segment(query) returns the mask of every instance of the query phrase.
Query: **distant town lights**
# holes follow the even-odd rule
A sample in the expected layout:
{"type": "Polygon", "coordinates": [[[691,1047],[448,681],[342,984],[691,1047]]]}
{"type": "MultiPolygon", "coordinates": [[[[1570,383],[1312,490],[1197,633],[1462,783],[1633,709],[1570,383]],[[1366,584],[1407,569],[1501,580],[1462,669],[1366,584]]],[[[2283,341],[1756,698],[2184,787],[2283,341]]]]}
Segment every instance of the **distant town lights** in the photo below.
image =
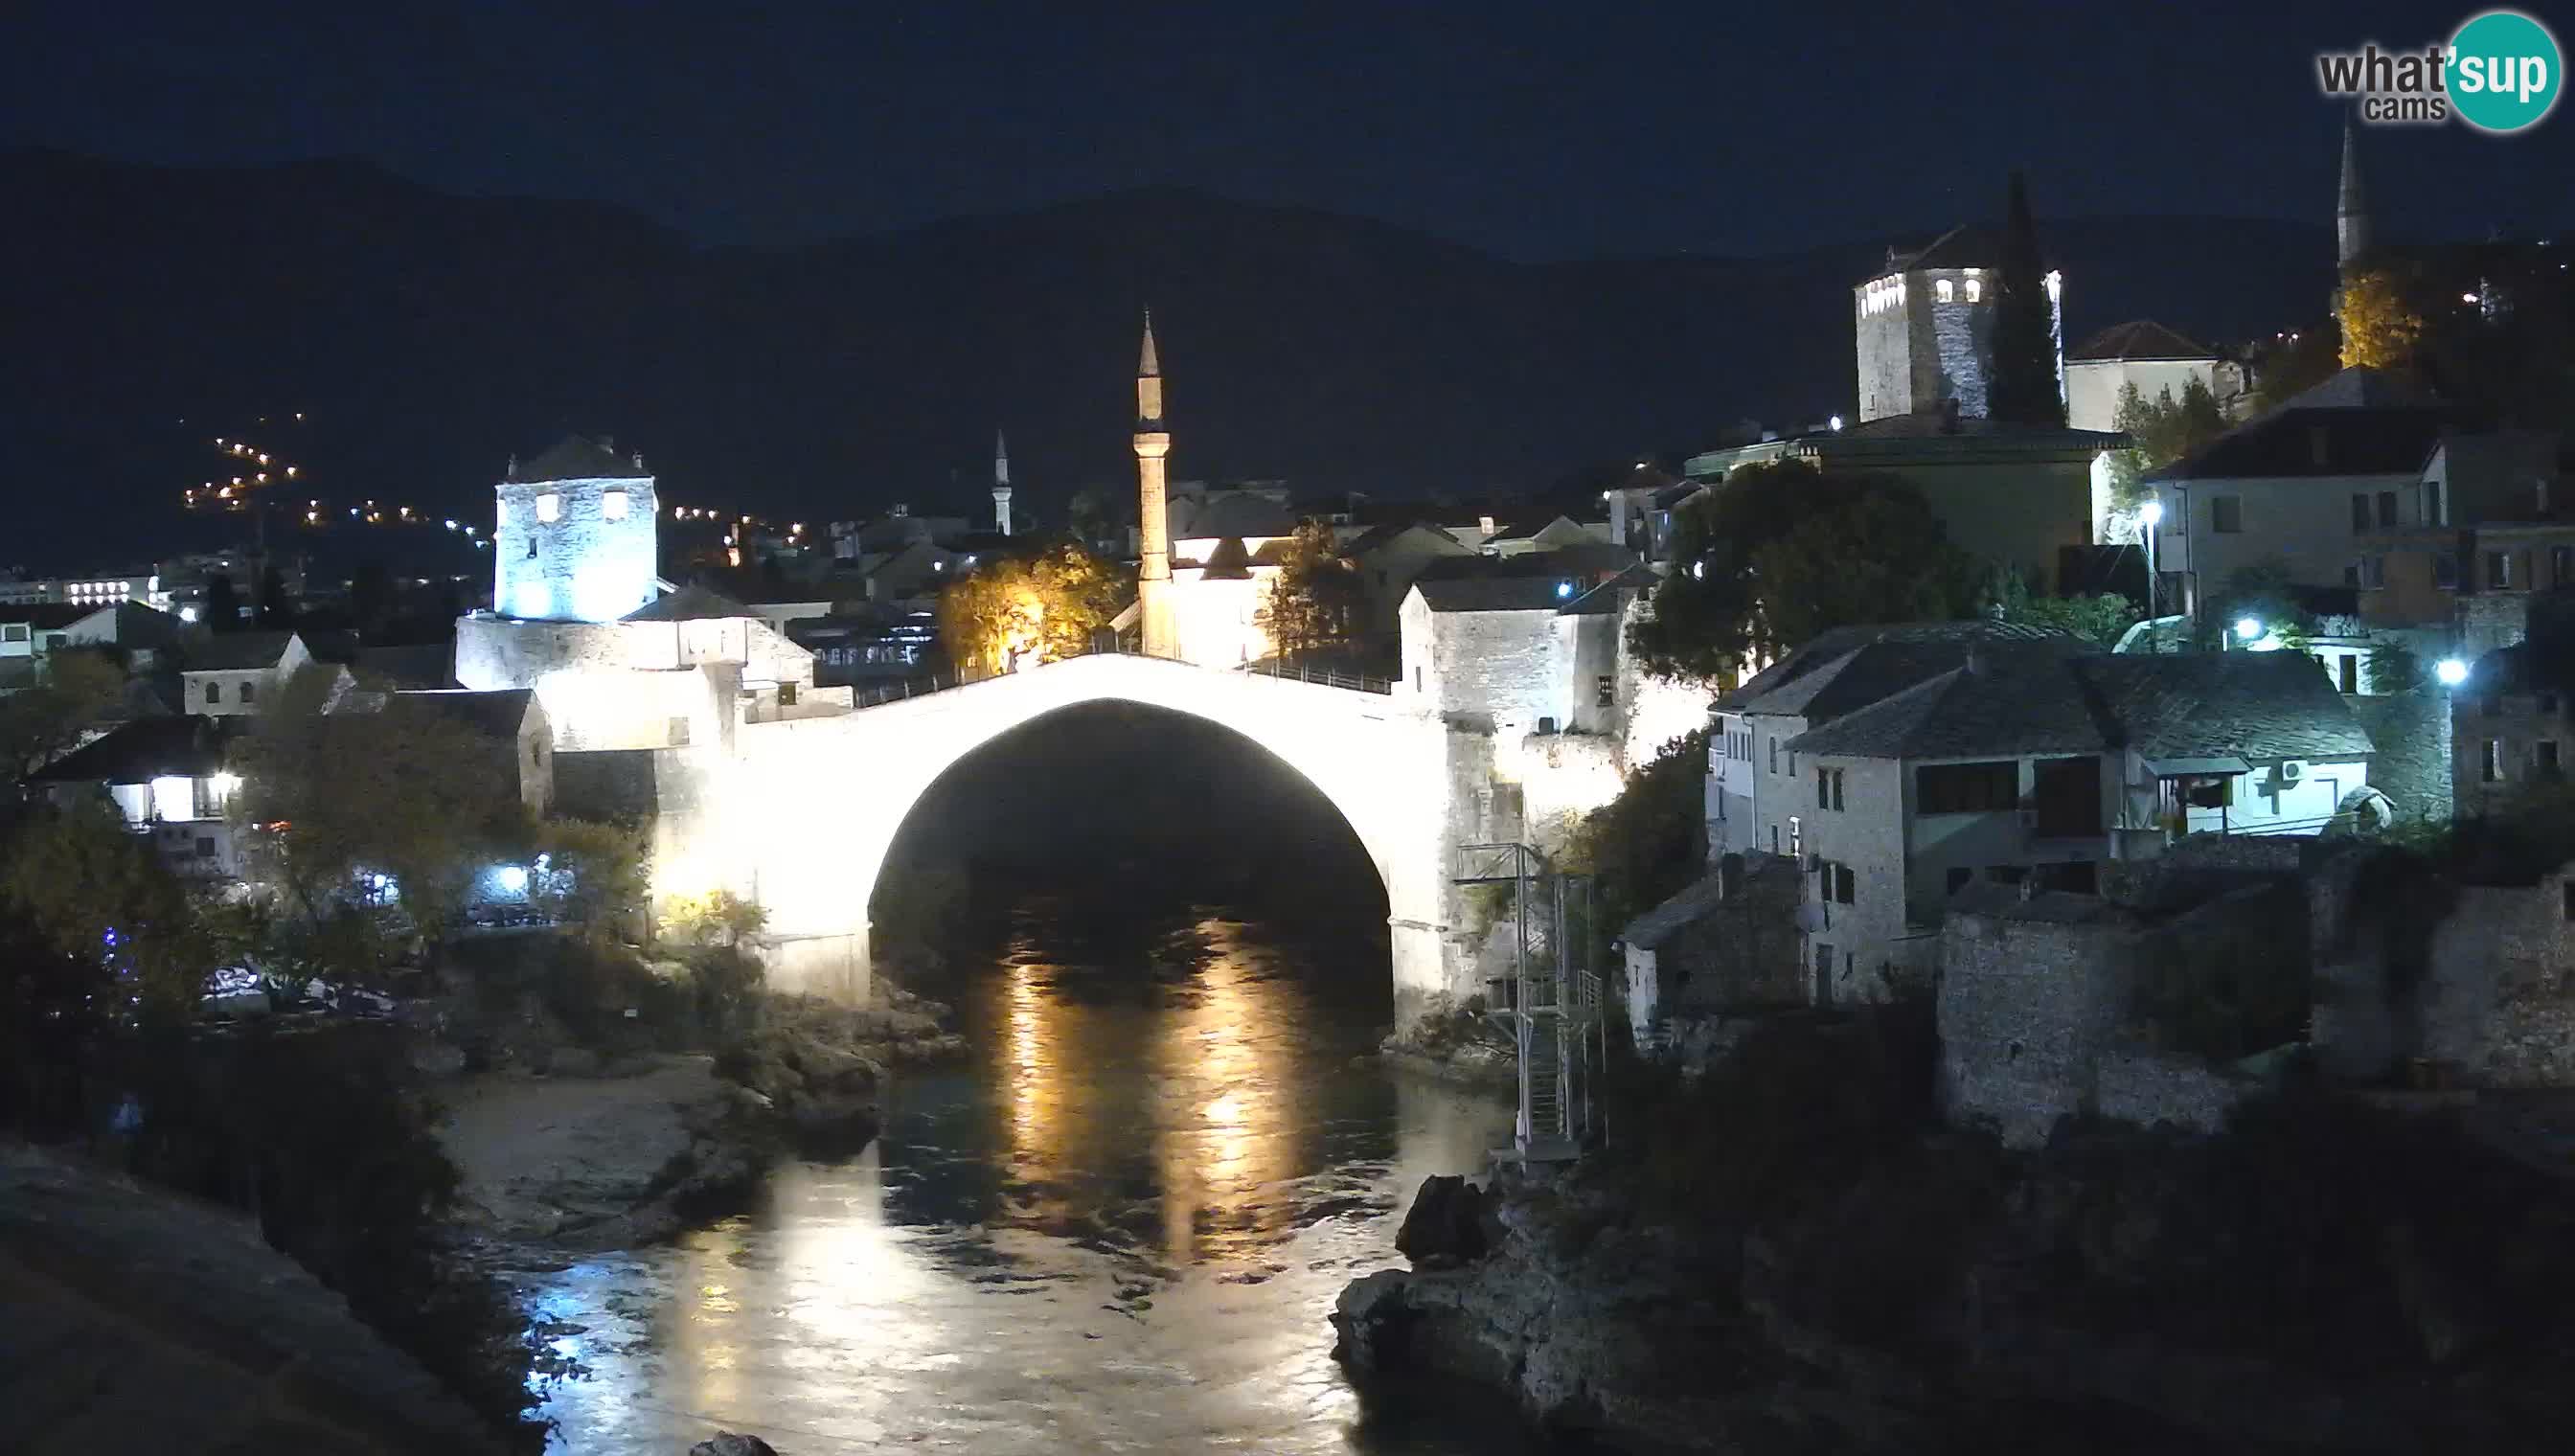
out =
{"type": "Polygon", "coordinates": [[[2435,666],[2435,677],[2440,685],[2447,688],[2455,688],[2464,684],[2469,676],[2469,667],[2463,660],[2456,658],[2445,658],[2435,666]]]}

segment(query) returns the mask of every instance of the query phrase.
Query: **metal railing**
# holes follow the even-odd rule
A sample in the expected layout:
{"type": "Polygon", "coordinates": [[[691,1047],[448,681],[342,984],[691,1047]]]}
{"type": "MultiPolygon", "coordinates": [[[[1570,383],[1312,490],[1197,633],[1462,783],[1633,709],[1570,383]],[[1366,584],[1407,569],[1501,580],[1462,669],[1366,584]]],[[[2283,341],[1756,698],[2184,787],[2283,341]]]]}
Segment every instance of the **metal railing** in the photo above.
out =
{"type": "Polygon", "coordinates": [[[1252,676],[1270,678],[1379,695],[1392,695],[1392,681],[1301,666],[1291,668],[1276,659],[1267,664],[1248,664],[1237,670],[1252,676]]]}
{"type": "MultiPolygon", "coordinates": [[[[853,711],[860,711],[1008,678],[1009,672],[975,677],[951,671],[865,689],[853,684],[853,711]]],[[[1302,667],[1290,668],[1275,663],[1267,665],[1245,665],[1230,671],[1247,675],[1384,696],[1392,694],[1392,681],[1302,667]]],[[[1071,661],[1075,658],[1110,656],[1138,658],[1197,667],[1185,658],[1124,648],[1094,648],[1058,661],[1071,661]]]]}

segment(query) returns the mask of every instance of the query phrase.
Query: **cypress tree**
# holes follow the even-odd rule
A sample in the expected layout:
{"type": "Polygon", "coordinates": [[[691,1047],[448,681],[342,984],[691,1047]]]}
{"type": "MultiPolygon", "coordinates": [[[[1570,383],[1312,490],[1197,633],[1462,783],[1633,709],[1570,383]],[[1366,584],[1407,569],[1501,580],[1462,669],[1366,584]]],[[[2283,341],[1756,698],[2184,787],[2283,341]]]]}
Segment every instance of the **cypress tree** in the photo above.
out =
{"type": "Polygon", "coordinates": [[[1991,368],[1988,414],[1994,421],[2063,427],[2066,413],[2057,375],[2055,337],[2043,263],[2030,212],[2023,174],[2016,170],[2010,175],[2006,224],[1991,345],[1991,368]]]}

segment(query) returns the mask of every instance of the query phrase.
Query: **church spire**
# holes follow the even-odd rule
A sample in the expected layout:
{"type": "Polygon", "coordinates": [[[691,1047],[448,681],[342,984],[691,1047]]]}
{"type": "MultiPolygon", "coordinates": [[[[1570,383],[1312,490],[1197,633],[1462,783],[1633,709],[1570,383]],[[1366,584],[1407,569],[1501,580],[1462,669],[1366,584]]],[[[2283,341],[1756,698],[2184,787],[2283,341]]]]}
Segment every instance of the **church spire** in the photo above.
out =
{"type": "Polygon", "coordinates": [[[2336,228],[2339,269],[2348,272],[2370,250],[2370,223],[2359,163],[2356,130],[2350,120],[2346,119],[2343,136],[2336,228]]]}

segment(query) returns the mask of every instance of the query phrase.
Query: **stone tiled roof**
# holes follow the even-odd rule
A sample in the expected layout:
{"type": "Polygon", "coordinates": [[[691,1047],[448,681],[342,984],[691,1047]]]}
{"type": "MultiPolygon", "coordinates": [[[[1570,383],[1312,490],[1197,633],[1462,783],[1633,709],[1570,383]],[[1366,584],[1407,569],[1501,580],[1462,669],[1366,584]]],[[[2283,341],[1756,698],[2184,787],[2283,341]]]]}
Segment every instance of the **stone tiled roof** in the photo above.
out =
{"type": "Polygon", "coordinates": [[[517,465],[509,478],[518,482],[602,479],[649,479],[649,474],[642,466],[639,454],[619,455],[606,440],[597,440],[571,434],[529,462],[517,465]]]}
{"type": "Polygon", "coordinates": [[[659,598],[621,619],[627,622],[671,622],[759,617],[752,609],[705,587],[693,584],[659,598]]]}
{"type": "Polygon", "coordinates": [[[2302,653],[2054,656],[1988,654],[1790,739],[1792,751],[1822,755],[1897,758],[1961,757],[1982,754],[2085,753],[2132,747],[2151,756],[2234,755],[2255,761],[2362,756],[2374,751],[2373,743],[2325,675],[2302,653]]]}
{"type": "Polygon", "coordinates": [[[1587,592],[1583,592],[1561,608],[1559,616],[1583,616],[1616,614],[1620,609],[1622,594],[1629,591],[1650,593],[1661,581],[1649,565],[1639,562],[1587,592]]]}
{"type": "Polygon", "coordinates": [[[1416,581],[1415,588],[1433,613],[1506,612],[1510,611],[1555,612],[1571,600],[1571,591],[1559,595],[1560,579],[1519,575],[1416,581]]]}
{"type": "Polygon", "coordinates": [[[473,691],[457,690],[394,693],[386,703],[383,712],[389,715],[416,715],[434,717],[457,723],[487,737],[515,739],[526,720],[535,695],[531,689],[473,691]]]}
{"type": "Polygon", "coordinates": [[[190,644],[184,654],[186,671],[255,671],[275,668],[286,654],[288,645],[297,636],[293,631],[271,631],[217,634],[190,644]]]}
{"type": "Polygon", "coordinates": [[[1443,558],[1427,563],[1416,580],[1428,582],[1511,577],[1570,578],[1584,584],[1604,580],[1636,564],[1639,555],[1629,548],[1602,543],[1586,543],[1509,556],[1473,555],[1443,558]]]}
{"type": "Polygon", "coordinates": [[[2150,320],[2136,320],[2103,329],[2067,353],[2066,361],[2189,361],[2214,360],[2216,352],[2161,324],[2150,320]]]}
{"type": "Polygon", "coordinates": [[[58,782],[141,783],[165,775],[204,777],[221,771],[228,734],[218,720],[200,716],[140,718],[113,729],[36,772],[35,779],[58,782]]]}
{"type": "Polygon", "coordinates": [[[1620,932],[1619,939],[1640,949],[1653,949],[1716,907],[1723,899],[1721,875],[1711,872],[1695,880],[1662,902],[1632,919],[1620,932]]]}
{"type": "Polygon", "coordinates": [[[1997,268],[2006,254],[2002,240],[1987,229],[1972,225],[1963,225],[1952,228],[1924,246],[1909,252],[1889,251],[1887,266],[1880,274],[1932,269],[1997,268]]]}
{"type": "Polygon", "coordinates": [[[1936,622],[1852,626],[1823,632],[1720,699],[1715,707],[1722,712],[1793,714],[1813,718],[1851,711],[1960,664],[1969,644],[2043,644],[2048,652],[2069,653],[2097,651],[2090,644],[2062,631],[1976,618],[1936,622]],[[1874,655],[1818,716],[1808,707],[1830,677],[1789,692],[1789,688],[1828,670],[1833,677],[1853,666],[1847,661],[1862,649],[1906,649],[1874,655]]]}

